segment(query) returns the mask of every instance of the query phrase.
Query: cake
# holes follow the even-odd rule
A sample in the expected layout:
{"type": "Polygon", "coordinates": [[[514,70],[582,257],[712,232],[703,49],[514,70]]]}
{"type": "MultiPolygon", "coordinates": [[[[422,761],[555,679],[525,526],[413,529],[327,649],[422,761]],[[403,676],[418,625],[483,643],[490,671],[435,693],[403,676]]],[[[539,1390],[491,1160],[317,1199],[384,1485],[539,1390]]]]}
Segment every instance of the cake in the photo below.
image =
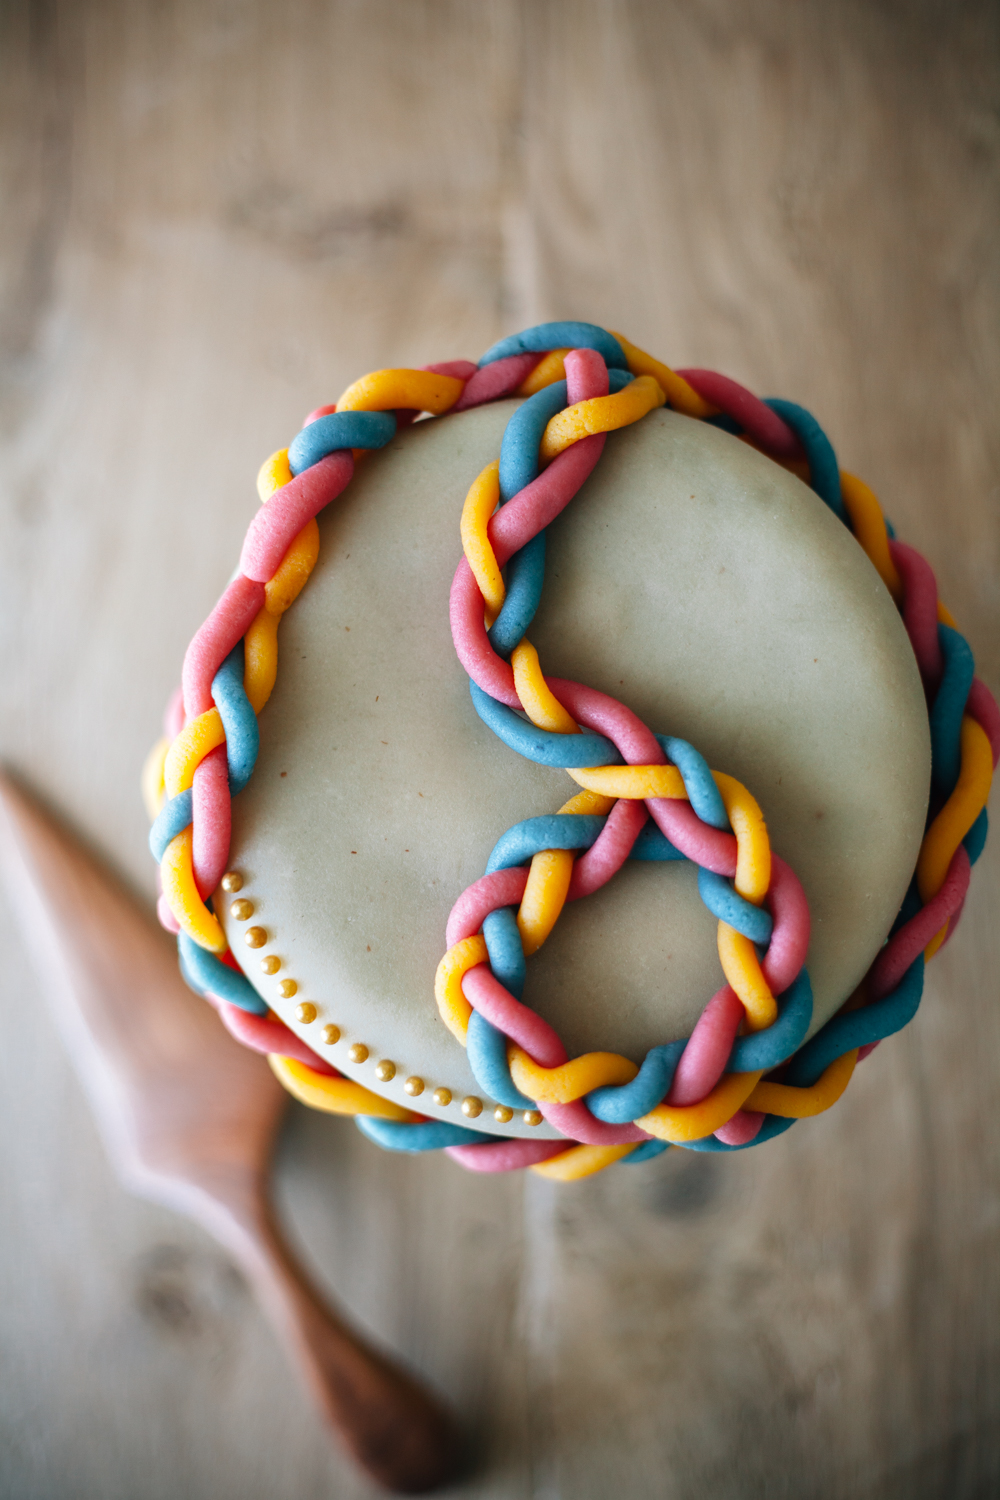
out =
{"type": "Polygon", "coordinates": [[[869,488],[843,472],[815,418],[791,401],[759,399],[713,371],[673,371],[623,338],[586,323],[546,323],[499,342],[480,359],[368,374],[310,417],[289,446],[266,461],[238,572],[186,653],[182,682],[143,774],[164,925],[177,933],[183,973],[240,1041],[268,1054],[277,1077],[306,1105],[351,1115],[377,1144],[404,1152],[442,1149],[471,1170],[531,1169],[562,1181],[649,1159],[671,1146],[727,1152],[763,1143],[839,1098],[859,1059],[916,1013],[926,962],[953,933],[987,829],[986,801],[1000,746],[1000,715],[922,557],[894,536],[869,488]]]}

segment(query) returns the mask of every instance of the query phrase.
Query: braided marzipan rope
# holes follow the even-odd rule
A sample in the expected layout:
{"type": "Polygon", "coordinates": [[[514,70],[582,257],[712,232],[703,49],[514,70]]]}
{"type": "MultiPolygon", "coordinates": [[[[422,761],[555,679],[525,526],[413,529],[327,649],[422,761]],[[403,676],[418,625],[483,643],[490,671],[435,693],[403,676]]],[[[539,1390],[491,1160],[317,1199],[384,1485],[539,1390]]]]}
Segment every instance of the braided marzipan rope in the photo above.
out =
{"type": "MultiPolygon", "coordinates": [[[[985,687],[971,678],[971,655],[937,598],[933,575],[916,553],[889,539],[876,499],[860,481],[831,469],[838,493],[831,499],[830,451],[813,419],[789,403],[762,403],[726,378],[697,370],[678,375],[633,346],[585,325],[547,325],[496,346],[478,368],[464,361],[426,371],[383,371],[352,386],[335,411],[322,407],[313,419],[335,415],[341,426],[340,441],[358,448],[381,445],[395,429],[387,410],[408,400],[428,411],[443,412],[455,388],[427,382],[428,373],[459,382],[461,392],[450,404],[455,411],[509,394],[532,395],[562,377],[562,349],[550,352],[552,344],[596,342],[605,354],[609,345],[625,352],[632,373],[653,377],[674,408],[703,419],[724,411],[750,440],[802,474],[800,441],[807,452],[810,479],[823,496],[852,528],[902,609],[928,691],[934,695],[932,738],[938,717],[937,752],[958,706],[962,733],[949,758],[958,762],[954,785],[928,832],[917,873],[923,910],[901,913],[909,919],[897,930],[871,970],[868,1007],[835,1018],[797,1055],[793,1067],[832,1042],[835,1030],[842,1041],[882,1025],[881,1036],[899,1028],[915,1009],[920,990],[909,977],[922,968],[921,947],[939,944],[960,909],[968,879],[969,856],[960,844],[963,837],[977,857],[985,834],[984,785],[983,727],[991,738],[990,772],[1000,745],[1000,717],[985,687]],[[941,696],[948,697],[947,712],[938,712],[941,696]],[[363,424],[348,431],[344,423],[353,419],[363,424]],[[783,416],[793,417],[797,438],[783,416]],[[947,630],[936,630],[940,618],[947,630]]],[[[162,800],[164,780],[172,798],[159,814],[151,843],[168,854],[171,842],[182,846],[174,851],[173,866],[179,865],[182,879],[171,886],[169,873],[161,909],[171,927],[181,926],[172,909],[190,898],[193,883],[198,899],[212,889],[228,855],[228,806],[217,793],[223,778],[222,743],[225,738],[229,786],[235,791],[252,760],[255,719],[273,684],[276,667],[276,627],[281,614],[302,586],[316,556],[317,537],[313,515],[348,482],[347,454],[327,451],[321,459],[291,466],[280,452],[261,471],[261,495],[282,501],[255,536],[253,526],[243,553],[250,565],[229,589],[192,644],[185,665],[185,692],[193,684],[185,734],[199,718],[185,745],[172,747],[172,775],[163,778],[166,745],[157,746],[148,762],[145,783],[153,811],[162,800]],[[234,664],[226,658],[226,648],[239,647],[240,625],[249,615],[244,683],[235,682],[234,664]],[[216,812],[215,824],[199,842],[196,825],[201,808],[216,812]],[[222,722],[222,732],[203,696],[206,679],[222,722]],[[341,460],[306,482],[311,466],[322,470],[327,456],[341,460]],[[245,683],[247,701],[240,717],[238,698],[245,683]]],[[[270,1053],[279,1047],[300,1077],[286,1079],[300,1095],[326,1083],[328,1091],[310,1101],[323,1108],[362,1109],[398,1120],[408,1114],[349,1081],[328,1076],[334,1072],[288,1029],[266,1017],[267,1008],[229,960],[229,967],[213,958],[199,969],[190,960],[209,956],[193,937],[199,914],[196,909],[187,934],[181,931],[182,960],[195,986],[219,1002],[225,1022],[248,1043],[270,1053]],[[339,1089],[355,1097],[336,1100],[329,1089],[339,1089]]],[[[491,1153],[497,1168],[505,1148],[529,1145],[537,1151],[563,1150],[559,1143],[490,1140],[487,1147],[460,1146],[452,1153],[483,1170],[491,1153]]],[[[610,1148],[583,1146],[563,1152],[561,1175],[582,1175],[587,1154],[599,1156],[610,1148]]],[[[690,1141],[698,1149],[727,1149],[721,1142],[690,1141]]],[[[770,1114],[768,1123],[786,1128],[791,1118],[770,1114]]],[[[794,1092],[787,1084],[764,1084],[760,1090],[794,1092]]],[[[767,1094],[759,1102],[782,1105],[788,1101],[767,1094]]],[[[204,924],[204,935],[212,935],[211,924],[204,924]]],[[[612,1148],[620,1155],[635,1148],[612,1148]]],[[[756,1139],[767,1138],[768,1125],[756,1139]]],[[[475,1132],[458,1132],[473,1140],[475,1132]]],[[[949,759],[936,753],[935,762],[949,759]]]]}
{"type": "MultiPolygon", "coordinates": [[[[697,1039],[684,1053],[691,1078],[671,1087],[677,1047],[654,1049],[641,1070],[627,1059],[606,1053],[569,1060],[554,1031],[496,981],[498,936],[473,936],[483,915],[481,910],[454,932],[455,912],[448,929],[452,947],[439,968],[437,991],[442,1016],[459,1040],[467,1044],[477,1081],[506,1107],[537,1103],[542,1114],[565,1134],[589,1145],[614,1146],[649,1140],[648,1126],[664,1125],[681,1138],[705,1135],[715,1125],[724,1126],[742,1100],[732,1102],[736,1092],[749,1093],[757,1076],[727,1081],[710,1102],[678,1111],[667,1106],[686,1102],[676,1094],[687,1084],[692,1099],[703,1100],[723,1070],[739,1022],[746,1016],[751,1032],[772,1026],[777,1014],[773,993],[756,957],[752,941],[767,943],[771,936],[771,917],[754,909],[769,892],[772,859],[761,813],[747,791],[731,778],[716,775],[720,798],[706,765],[691,747],[666,739],[664,746],[685,765],[692,797],[713,826],[701,825],[701,864],[736,875],[736,894],[722,885],[723,907],[709,896],[705,902],[720,916],[720,957],[732,986],[711,1001],[697,1039]],[[512,1071],[504,1067],[504,1049],[491,1046],[497,1035],[470,1034],[473,1013],[468,998],[475,998],[477,1011],[512,1042],[512,1071]],[[699,1043],[705,1072],[704,1042],[717,1054],[706,1086],[697,1083],[699,1043]],[[599,1119],[578,1100],[610,1084],[599,1119]],[[728,1033],[720,1054],[719,1031],[726,1000],[731,1000],[728,1033]],[[659,1106],[670,1090],[662,1119],[633,1121],[659,1106]],[[641,1072],[638,1087],[624,1088],[641,1072]],[[732,821],[739,839],[725,831],[732,821]],[[490,959],[494,973],[482,965],[490,959]]],[[[555,818],[532,821],[545,826],[530,849],[508,853],[503,865],[517,864],[524,853],[533,854],[515,930],[511,922],[506,942],[527,955],[537,949],[549,934],[576,877],[576,896],[598,888],[621,867],[646,819],[645,809],[620,802],[615,820],[607,817],[622,789],[610,786],[611,796],[576,797],[555,818]],[[545,848],[559,824],[588,824],[587,832],[569,832],[563,849],[545,848]],[[572,849],[592,843],[574,877],[572,849]]],[[[541,675],[534,650],[523,638],[512,653],[512,669],[506,669],[519,703],[533,722],[548,731],[548,741],[562,765],[615,758],[615,747],[632,761],[654,755],[667,759],[652,735],[621,705],[578,684],[559,683],[554,694],[541,675]],[[593,742],[578,733],[577,722],[610,733],[615,745],[599,739],[595,757],[593,742]],[[618,736],[608,723],[609,713],[618,720],[618,736]]],[[[486,600],[488,615],[502,615],[504,593],[498,565],[553,517],[552,497],[530,483],[500,513],[510,520],[525,511],[531,497],[542,502],[528,529],[507,540],[498,561],[484,527],[498,497],[496,466],[492,464],[472,487],[461,526],[471,570],[483,591],[468,607],[470,576],[460,565],[453,591],[452,624],[460,659],[486,689],[497,695],[496,675],[505,673],[503,664],[493,655],[493,678],[476,670],[474,630],[486,600]]],[[[567,376],[576,375],[567,397],[598,397],[607,390],[607,372],[598,355],[581,350],[565,359],[567,376]],[[593,388],[584,390],[583,367],[590,363],[593,388]]],[[[804,895],[786,866],[784,882],[795,886],[794,958],[774,987],[781,992],[798,976],[808,944],[808,914],[804,895]]],[[[639,796],[683,798],[689,794],[678,767],[661,764],[640,773],[661,784],[644,787],[639,796]]],[[[511,469],[507,449],[517,423],[530,429],[525,447],[536,451],[529,402],[509,425],[499,467],[511,469]]],[[[812,1016],[808,989],[795,1041],[766,1061],[772,1066],[796,1049],[812,1016]]],[[[558,496],[558,509],[568,502],[599,455],[599,448],[586,458],[586,467],[558,496]]],[[[541,452],[554,453],[553,428],[572,429],[569,412],[547,427],[541,452]]],[[[553,490],[554,463],[540,489],[553,490]]],[[[497,847],[488,870],[501,868],[497,847]]],[[[587,773],[571,769],[574,779],[587,781],[587,773]]],[[[529,833],[531,822],[507,834],[529,833]]],[[[782,931],[776,949],[786,948],[786,934],[782,931]]],[[[516,975],[513,986],[519,990],[524,975],[516,975]]],[[[535,426],[548,414],[542,405],[535,426]]],[[[508,489],[518,488],[508,473],[508,489]]],[[[507,717],[508,728],[520,722],[507,717]]]]}

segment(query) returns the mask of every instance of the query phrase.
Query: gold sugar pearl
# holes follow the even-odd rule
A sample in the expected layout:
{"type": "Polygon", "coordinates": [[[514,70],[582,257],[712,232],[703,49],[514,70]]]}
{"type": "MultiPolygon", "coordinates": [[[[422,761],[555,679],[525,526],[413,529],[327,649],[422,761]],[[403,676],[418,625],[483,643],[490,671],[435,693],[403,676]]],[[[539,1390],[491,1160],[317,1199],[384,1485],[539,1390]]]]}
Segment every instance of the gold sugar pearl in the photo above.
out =
{"type": "Polygon", "coordinates": [[[498,1122],[504,1124],[508,1123],[513,1117],[513,1110],[505,1105],[498,1105],[494,1110],[494,1119],[498,1122]]]}
{"type": "Polygon", "coordinates": [[[267,941],[267,932],[261,927],[255,926],[246,930],[244,934],[244,939],[248,947],[253,948],[261,948],[267,941]]]}
{"type": "Polygon", "coordinates": [[[387,1082],[393,1079],[396,1073],[396,1067],[393,1061],[383,1059],[377,1065],[375,1069],[375,1074],[377,1079],[382,1082],[387,1082]]]}
{"type": "Polygon", "coordinates": [[[349,1059],[352,1063],[359,1064],[364,1063],[367,1059],[369,1055],[369,1050],[367,1046],[359,1042],[352,1045],[348,1052],[349,1059]]]}
{"type": "Polygon", "coordinates": [[[249,919],[254,913],[254,905],[248,900],[241,898],[233,902],[230,907],[230,913],[233,918],[239,921],[244,921],[249,919]]]}
{"type": "Polygon", "coordinates": [[[236,893],[241,889],[244,883],[243,878],[237,871],[231,871],[224,874],[221,881],[221,888],[228,893],[236,893]]]}
{"type": "Polygon", "coordinates": [[[444,1087],[439,1087],[434,1090],[432,1097],[434,1103],[440,1107],[448,1106],[452,1101],[452,1094],[450,1090],[444,1087]]]}
{"type": "Polygon", "coordinates": [[[406,1094],[412,1097],[419,1096],[424,1090],[425,1085],[423,1079],[417,1076],[412,1076],[407,1078],[404,1084],[404,1090],[406,1094]]]}
{"type": "Polygon", "coordinates": [[[334,1045],[339,1041],[341,1033],[339,1027],[333,1024],[328,1024],[323,1028],[322,1037],[325,1044],[330,1045],[334,1045]]]}
{"type": "Polygon", "coordinates": [[[287,999],[292,997],[296,994],[298,987],[297,982],[292,979],[284,979],[278,983],[278,992],[281,997],[287,999]]]}
{"type": "Polygon", "coordinates": [[[315,1020],[317,1015],[317,1010],[315,1005],[309,1002],[301,1002],[295,1009],[295,1015],[300,1022],[307,1024],[315,1020]]]}
{"type": "Polygon", "coordinates": [[[463,1101],[461,1106],[462,1112],[467,1118],[477,1118],[482,1112],[483,1106],[481,1100],[475,1096],[467,1096],[463,1101]]]}
{"type": "Polygon", "coordinates": [[[543,1117],[539,1111],[535,1110],[526,1110],[523,1114],[524,1123],[530,1126],[537,1126],[542,1123],[543,1117]]]}
{"type": "Polygon", "coordinates": [[[260,967],[263,973],[270,975],[277,973],[281,966],[280,959],[274,955],[269,955],[264,957],[260,961],[260,967]]]}

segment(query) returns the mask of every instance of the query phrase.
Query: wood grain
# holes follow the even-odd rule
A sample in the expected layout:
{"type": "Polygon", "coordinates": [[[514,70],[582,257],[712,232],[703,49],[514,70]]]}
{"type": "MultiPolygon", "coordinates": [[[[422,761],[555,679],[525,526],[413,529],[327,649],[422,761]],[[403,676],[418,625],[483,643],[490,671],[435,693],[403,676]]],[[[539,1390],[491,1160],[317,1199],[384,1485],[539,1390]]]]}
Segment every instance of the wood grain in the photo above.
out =
{"type": "MultiPolygon", "coordinates": [[[[848,468],[872,482],[902,535],[927,553],[995,691],[1000,685],[997,393],[998,13],[992,4],[699,0],[439,0],[6,3],[0,21],[0,591],[0,748],[149,898],[153,882],[134,777],[189,639],[233,566],[260,458],[363,368],[478,353],[503,331],[569,313],[620,327],[672,363],[712,366],[815,410],[848,468]]],[[[571,1188],[470,1179],[444,1160],[398,1161],[371,1149],[350,1126],[296,1112],[279,1153],[279,1193],[318,1281],[332,1281],[363,1323],[456,1398],[480,1440],[476,1475],[453,1493],[480,1497],[877,1498],[985,1497],[1000,1487],[1000,1193],[997,846],[980,864],[959,936],[935,963],[919,1018],[864,1065],[840,1107],[761,1150],[722,1161],[678,1153],[571,1188]]],[[[116,1190],[10,917],[3,912],[0,1092],[3,1311],[0,1494],[22,1497],[355,1496],[370,1490],[335,1460],[229,1265],[197,1230],[116,1190]]]]}

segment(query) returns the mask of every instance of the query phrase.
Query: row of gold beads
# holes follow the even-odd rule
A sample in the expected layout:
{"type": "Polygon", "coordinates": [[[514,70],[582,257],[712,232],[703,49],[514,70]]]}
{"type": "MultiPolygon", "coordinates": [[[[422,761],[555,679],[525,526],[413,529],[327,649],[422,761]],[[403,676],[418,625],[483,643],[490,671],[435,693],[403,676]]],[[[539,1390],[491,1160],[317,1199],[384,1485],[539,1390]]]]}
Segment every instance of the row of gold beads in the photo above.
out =
{"type": "MultiPolygon", "coordinates": [[[[248,921],[254,914],[254,904],[245,898],[239,897],[230,904],[230,915],[238,922],[248,921]]],[[[255,925],[244,930],[244,942],[252,949],[263,947],[268,939],[266,929],[255,925]]],[[[222,877],[221,889],[234,896],[243,888],[243,878],[237,871],[229,871],[222,877]]],[[[307,1001],[298,1003],[295,1010],[296,1018],[304,1025],[316,1021],[318,1012],[315,1005],[307,1001]]],[[[466,1096],[461,1105],[462,1114],[474,1120],[483,1112],[483,1102],[476,1096],[466,1096]]],[[[391,1081],[397,1072],[395,1062],[383,1058],[375,1066],[375,1076],[383,1083],[391,1081]]],[[[363,1064],[369,1057],[369,1049],[364,1043],[356,1042],[348,1050],[348,1058],[355,1065],[363,1064]]],[[[404,1080],[403,1089],[408,1096],[417,1097],[424,1092],[425,1080],[415,1075],[404,1080]]],[[[450,1105],[453,1099],[452,1091],[445,1087],[437,1087],[432,1094],[433,1103],[441,1108],[450,1105]]],[[[286,978],[277,984],[278,994],[284,999],[292,999],[299,987],[294,979],[286,978]]],[[[326,1023],[321,1033],[324,1044],[334,1046],[341,1037],[340,1027],[326,1023]]],[[[280,968],[281,960],[271,953],[260,960],[261,970],[268,975],[275,975],[280,968]]],[[[498,1103],[493,1112],[496,1121],[504,1125],[512,1120],[514,1111],[509,1107],[498,1103]]],[[[543,1116],[536,1110],[523,1111],[524,1122],[530,1126],[541,1124],[543,1116]]]]}

